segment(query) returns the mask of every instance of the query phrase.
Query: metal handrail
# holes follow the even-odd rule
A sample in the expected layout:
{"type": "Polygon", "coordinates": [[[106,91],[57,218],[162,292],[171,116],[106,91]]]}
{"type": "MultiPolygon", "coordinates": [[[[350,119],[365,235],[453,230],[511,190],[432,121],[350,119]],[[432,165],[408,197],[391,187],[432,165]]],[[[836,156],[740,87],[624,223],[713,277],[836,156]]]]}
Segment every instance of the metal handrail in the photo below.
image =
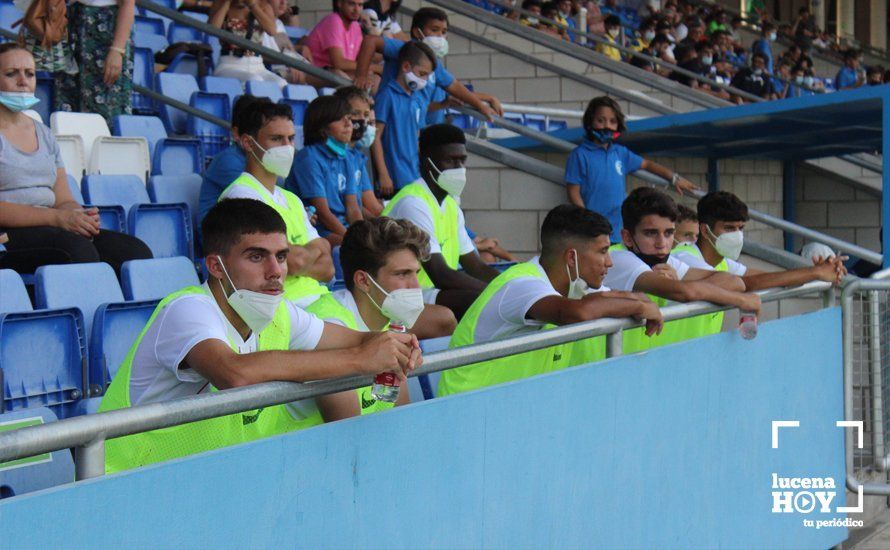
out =
{"type": "MultiPolygon", "coordinates": [[[[519,7],[514,7],[499,0],[486,0],[491,3],[511,10],[521,14],[530,14],[537,18],[541,21],[567,30],[602,45],[614,48],[632,57],[642,58],[648,62],[668,68],[677,73],[700,82],[715,86],[728,92],[753,102],[764,101],[764,99],[744,91],[716,81],[655,57],[639,52],[620,44],[613,43],[598,35],[572,28],[557,21],[530,12],[519,7]]],[[[520,29],[503,29],[513,33],[524,28],[517,22],[510,19],[492,14],[486,10],[467,4],[467,6],[476,10],[496,17],[498,21],[507,21],[520,29]]],[[[574,43],[570,43],[589,52],[590,49],[574,43]]],[[[428,0],[432,3],[437,4],[438,0],[428,0]]],[[[529,38],[524,32],[522,37],[529,38]]],[[[560,42],[565,43],[565,41],[559,39],[560,42]]]]}
{"type": "MultiPolygon", "coordinates": [[[[66,419],[51,423],[0,433],[0,463],[71,447],[75,448],[77,480],[96,477],[104,474],[104,440],[152,430],[176,426],[207,419],[363,387],[371,384],[371,376],[354,376],[307,383],[271,382],[161,402],[66,419]]],[[[597,336],[608,336],[607,354],[610,358],[621,354],[620,336],[622,330],[644,325],[639,320],[611,318],[585,322],[504,340],[452,349],[428,355],[424,365],[408,376],[418,376],[597,336]]],[[[669,305],[661,309],[665,322],[735,308],[702,302],[669,305]]],[[[831,284],[824,282],[812,282],[798,287],[759,292],[763,303],[814,294],[832,292],[831,284]]]]}

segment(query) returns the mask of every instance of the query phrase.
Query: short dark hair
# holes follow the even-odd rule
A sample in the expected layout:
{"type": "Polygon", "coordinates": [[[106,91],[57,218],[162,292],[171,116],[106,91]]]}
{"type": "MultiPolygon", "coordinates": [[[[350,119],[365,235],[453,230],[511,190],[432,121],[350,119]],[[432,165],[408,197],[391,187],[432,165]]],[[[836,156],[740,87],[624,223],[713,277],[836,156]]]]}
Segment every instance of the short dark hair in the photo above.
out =
{"type": "Polygon", "coordinates": [[[406,249],[410,250],[421,261],[427,261],[430,251],[429,237],[425,232],[408,220],[381,216],[381,217],[362,220],[351,224],[344,235],[340,249],[340,261],[346,287],[351,291],[354,287],[354,273],[359,270],[365,271],[375,278],[379,270],[386,262],[389,255],[394,252],[406,249]]]}
{"type": "Polygon", "coordinates": [[[532,7],[536,6],[540,8],[542,6],[542,2],[539,0],[524,0],[521,6],[522,10],[528,10],[532,7]]]}
{"type": "Polygon", "coordinates": [[[201,222],[202,242],[205,254],[227,254],[231,247],[239,242],[242,236],[248,234],[267,234],[278,233],[287,234],[285,222],[279,214],[274,209],[263,202],[251,199],[224,199],[213,206],[201,222]]]}
{"type": "Polygon", "coordinates": [[[585,131],[590,131],[593,127],[593,120],[597,109],[601,107],[607,107],[612,109],[615,113],[618,123],[618,131],[622,132],[626,131],[625,117],[618,102],[607,96],[600,96],[592,99],[589,103],[583,115],[582,124],[585,131]]]}
{"type": "Polygon", "coordinates": [[[621,21],[619,17],[613,14],[606,17],[604,21],[604,26],[621,26],[621,21]]]}
{"type": "Polygon", "coordinates": [[[749,218],[747,205],[735,195],[726,191],[717,191],[709,193],[700,199],[697,205],[697,211],[699,222],[712,226],[717,222],[734,222],[747,221],[749,218]]]}
{"type": "Polygon", "coordinates": [[[612,230],[611,224],[603,215],[573,204],[564,204],[551,209],[544,219],[541,230],[542,255],[546,256],[558,252],[567,240],[592,240],[602,235],[610,235],[612,230]]]}
{"type": "Polygon", "coordinates": [[[417,10],[412,17],[411,28],[412,30],[417,28],[421,30],[430,20],[443,21],[448,23],[448,15],[444,10],[433,7],[424,7],[417,10]]]}
{"type": "Polygon", "coordinates": [[[767,58],[763,53],[759,52],[754,52],[751,57],[752,63],[753,66],[753,60],[758,58],[762,60],[766,63],[767,62],[767,58]]]}
{"type": "Polygon", "coordinates": [[[244,124],[243,117],[249,106],[259,99],[258,97],[248,94],[245,94],[238,96],[233,105],[232,110],[232,118],[231,123],[234,128],[239,129],[244,124]]]}
{"type": "Polygon", "coordinates": [[[633,232],[643,218],[649,215],[655,215],[667,218],[673,222],[677,221],[679,214],[676,204],[673,199],[661,191],[648,187],[640,187],[632,191],[622,203],[621,212],[624,229],[633,232]]]}
{"type": "Polygon", "coordinates": [[[407,41],[400,49],[398,55],[397,62],[400,68],[405,61],[409,62],[413,66],[417,65],[426,57],[431,63],[433,71],[437,66],[436,55],[428,45],[422,42],[416,41],[407,41]]]}
{"type": "Polygon", "coordinates": [[[235,106],[239,109],[237,122],[236,126],[239,133],[256,136],[261,128],[270,121],[277,118],[293,119],[292,111],[289,105],[273,103],[268,98],[262,97],[255,97],[252,101],[235,106]]]}
{"type": "Polygon", "coordinates": [[[421,130],[419,138],[419,156],[421,160],[429,156],[433,149],[450,144],[466,144],[466,137],[463,131],[459,128],[453,125],[447,124],[436,124],[427,127],[421,130]]]}
{"type": "Polygon", "coordinates": [[[677,224],[685,221],[698,221],[698,216],[696,211],[682,204],[677,204],[678,211],[678,215],[677,224]]]}
{"type": "Polygon", "coordinates": [[[303,127],[304,133],[304,144],[309,145],[324,142],[327,136],[325,132],[328,124],[337,121],[350,114],[351,110],[346,100],[336,95],[329,96],[319,96],[309,104],[305,111],[303,127]]]}
{"type": "Polygon", "coordinates": [[[371,97],[367,90],[351,85],[349,86],[343,86],[337,89],[333,95],[341,98],[349,102],[354,99],[359,99],[366,102],[371,103],[371,97]]]}
{"type": "Polygon", "coordinates": [[[851,48],[844,52],[843,59],[845,60],[858,58],[860,54],[859,50],[853,49],[851,48]]]}

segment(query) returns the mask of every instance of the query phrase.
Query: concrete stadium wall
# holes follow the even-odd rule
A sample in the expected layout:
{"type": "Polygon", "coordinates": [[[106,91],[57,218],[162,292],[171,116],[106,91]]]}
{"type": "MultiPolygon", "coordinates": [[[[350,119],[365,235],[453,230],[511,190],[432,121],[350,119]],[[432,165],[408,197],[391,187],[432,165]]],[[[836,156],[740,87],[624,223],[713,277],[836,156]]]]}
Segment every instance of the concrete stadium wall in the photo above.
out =
{"type": "Polygon", "coordinates": [[[763,324],[755,341],[743,341],[737,333],[725,334],[406,407],[126,473],[0,501],[3,542],[9,548],[193,548],[344,547],[433,548],[728,547],[829,548],[847,538],[846,527],[804,527],[804,520],[844,520],[835,507],[855,504],[844,497],[843,431],[834,425],[842,417],[841,344],[840,310],[834,309],[763,324]],[[838,489],[827,513],[773,513],[772,474],[782,477],[830,477],[838,489]],[[779,448],[771,449],[771,421],[800,420],[800,428],[780,430],[779,448]]]}

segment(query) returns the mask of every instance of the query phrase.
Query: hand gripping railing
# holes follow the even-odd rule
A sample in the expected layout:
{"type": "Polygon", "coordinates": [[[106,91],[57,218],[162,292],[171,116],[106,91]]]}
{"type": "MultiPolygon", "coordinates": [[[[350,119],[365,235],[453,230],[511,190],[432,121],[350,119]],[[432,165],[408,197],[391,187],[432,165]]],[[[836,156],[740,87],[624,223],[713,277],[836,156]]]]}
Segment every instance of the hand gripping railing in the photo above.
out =
{"type": "MultiPolygon", "coordinates": [[[[76,478],[80,480],[104,475],[105,440],[162,428],[171,427],[207,419],[363,387],[371,384],[371,376],[355,376],[307,383],[272,382],[237,388],[163,402],[66,419],[47,424],[0,433],[0,463],[72,447],[76,450],[76,478]]],[[[607,335],[607,357],[620,356],[622,347],[622,330],[642,326],[642,322],[626,319],[600,319],[498,341],[458,348],[431,354],[425,358],[425,365],[408,375],[413,377],[592,337],[607,335]]],[[[703,302],[670,305],[662,309],[663,319],[667,321],[727,310],[733,308],[703,302]]],[[[823,282],[812,282],[798,287],[759,292],[763,303],[831,291],[831,284],[823,282]]]]}

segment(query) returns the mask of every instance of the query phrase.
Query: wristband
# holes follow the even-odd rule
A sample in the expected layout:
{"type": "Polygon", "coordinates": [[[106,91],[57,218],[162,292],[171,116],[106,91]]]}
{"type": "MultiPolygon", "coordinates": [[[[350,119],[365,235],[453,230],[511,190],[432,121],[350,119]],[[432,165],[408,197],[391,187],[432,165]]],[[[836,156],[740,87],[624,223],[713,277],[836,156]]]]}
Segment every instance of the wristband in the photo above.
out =
{"type": "Polygon", "coordinates": [[[114,46],[110,46],[108,50],[113,51],[118,53],[122,56],[126,56],[126,50],[123,48],[116,47],[114,46]]]}
{"type": "Polygon", "coordinates": [[[672,176],[671,183],[672,185],[676,186],[679,181],[681,177],[678,173],[674,172],[672,176]]]}

